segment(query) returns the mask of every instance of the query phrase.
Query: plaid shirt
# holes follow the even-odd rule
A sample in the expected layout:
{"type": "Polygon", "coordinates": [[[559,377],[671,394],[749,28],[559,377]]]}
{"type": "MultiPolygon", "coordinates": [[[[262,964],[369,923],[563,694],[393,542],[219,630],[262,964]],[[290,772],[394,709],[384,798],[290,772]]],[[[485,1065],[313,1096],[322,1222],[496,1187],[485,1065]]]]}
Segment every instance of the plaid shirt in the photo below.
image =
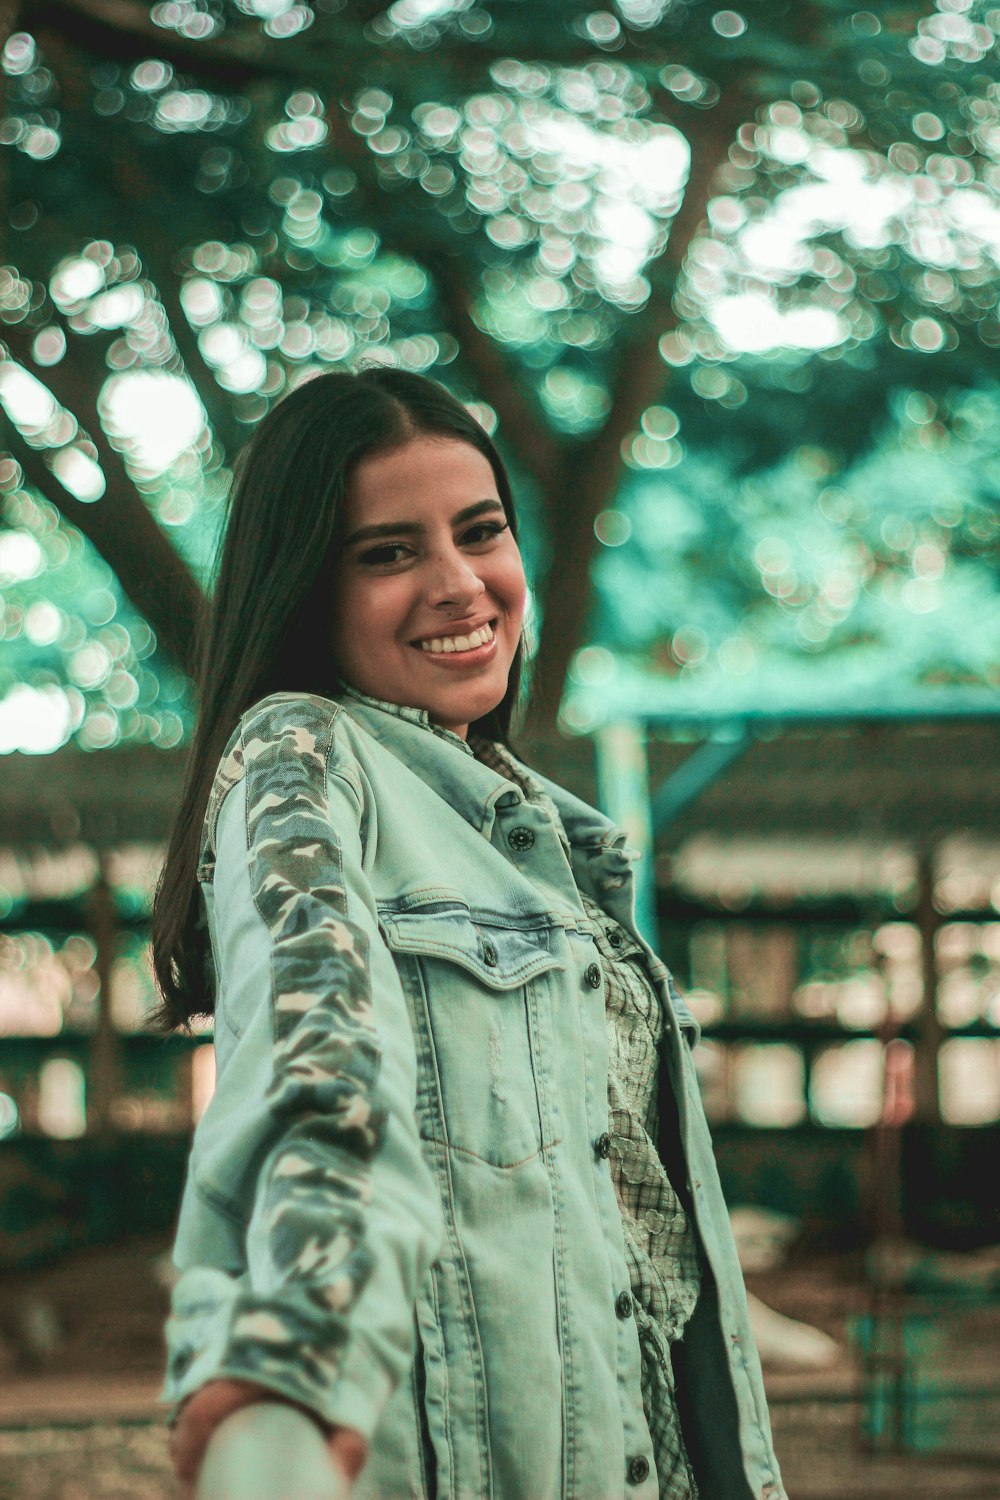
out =
{"type": "MultiPolygon", "coordinates": [[[[655,1453],[660,1500],[697,1500],[698,1492],[684,1446],[675,1400],[670,1344],[680,1338],[699,1295],[701,1272],[695,1231],[666,1174],[654,1144],[658,1133],[659,1050],[663,1032],[663,1019],[657,994],[646,972],[638,944],[587,894],[579,891],[582,906],[603,963],[609,1050],[608,1098],[611,1142],[609,1163],[621,1213],[641,1351],[641,1381],[643,1402],[655,1453]]],[[[568,843],[554,804],[530,773],[499,744],[475,739],[471,745],[481,762],[519,786],[528,800],[543,807],[551,818],[569,855],[568,843]]]]}

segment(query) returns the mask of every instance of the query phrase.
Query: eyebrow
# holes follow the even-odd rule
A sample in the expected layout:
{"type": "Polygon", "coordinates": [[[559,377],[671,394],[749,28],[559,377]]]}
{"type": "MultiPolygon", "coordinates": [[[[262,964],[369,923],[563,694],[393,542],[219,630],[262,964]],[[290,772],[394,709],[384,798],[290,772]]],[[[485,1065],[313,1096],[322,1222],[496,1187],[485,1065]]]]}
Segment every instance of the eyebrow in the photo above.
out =
{"type": "MultiPolygon", "coordinates": [[[[422,523],[405,521],[399,521],[365,526],[356,530],[347,537],[342,545],[346,547],[368,540],[403,535],[415,535],[424,533],[426,529],[422,523]]],[[[504,513],[504,507],[500,499],[485,499],[464,508],[451,517],[451,526],[457,526],[484,514],[497,511],[504,513]]]]}

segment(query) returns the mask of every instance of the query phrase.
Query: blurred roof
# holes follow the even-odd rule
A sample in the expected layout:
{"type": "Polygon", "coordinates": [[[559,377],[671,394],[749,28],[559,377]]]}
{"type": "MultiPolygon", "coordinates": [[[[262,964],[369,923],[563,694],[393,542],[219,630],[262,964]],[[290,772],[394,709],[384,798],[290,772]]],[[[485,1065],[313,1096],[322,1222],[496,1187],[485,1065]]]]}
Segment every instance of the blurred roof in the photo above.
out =
{"type": "MultiPolygon", "coordinates": [[[[807,837],[833,833],[876,841],[926,842],[961,833],[989,840],[1000,838],[1000,695],[936,689],[910,701],[796,710],[792,705],[733,709],[694,705],[671,712],[621,714],[647,723],[651,793],[662,814],[659,840],[675,846],[695,834],[807,837]],[[694,799],[664,797],[663,785],[685,767],[689,789],[698,788],[694,799]],[[696,755],[708,760],[706,774],[693,775],[696,755]]],[[[180,794],[184,753],[143,746],[88,753],[69,747],[47,756],[5,756],[0,784],[0,844],[64,846],[82,841],[101,847],[162,840],[169,830],[180,794]]],[[[591,802],[598,798],[593,738],[581,737],[531,744],[526,758],[591,802]]]]}
{"type": "MultiPolygon", "coordinates": [[[[700,832],[765,836],[778,834],[806,836],[832,832],[874,841],[897,840],[921,844],[959,833],[1000,839],[1000,785],[994,771],[1000,760],[1000,717],[979,722],[918,724],[883,719],[830,725],[796,724],[779,733],[772,725],[758,738],[669,823],[662,835],[673,846],[700,832]]],[[[658,787],[683,765],[697,747],[660,741],[650,745],[651,786],[658,787]]]]}
{"type": "Polygon", "coordinates": [[[677,692],[626,693],[603,701],[592,733],[604,735],[615,722],[633,722],[644,727],[648,743],[650,789],[657,842],[675,846],[694,834],[808,837],[831,833],[878,842],[900,839],[919,844],[966,832],[990,839],[1000,836],[1000,788],[991,772],[1000,761],[1000,693],[954,686],[855,693],[817,705],[794,690],[721,701],[702,692],[677,692]]]}

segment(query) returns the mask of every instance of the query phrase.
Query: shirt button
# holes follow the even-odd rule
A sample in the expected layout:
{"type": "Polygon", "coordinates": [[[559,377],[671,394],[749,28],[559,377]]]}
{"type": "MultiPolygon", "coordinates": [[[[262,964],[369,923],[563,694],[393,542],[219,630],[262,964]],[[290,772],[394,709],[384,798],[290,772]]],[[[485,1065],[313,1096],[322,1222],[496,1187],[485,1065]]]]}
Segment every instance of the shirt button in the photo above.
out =
{"type": "Polygon", "coordinates": [[[496,948],[489,939],[483,941],[483,959],[485,964],[490,967],[495,967],[498,962],[498,956],[496,948]]]}
{"type": "Polygon", "coordinates": [[[600,987],[602,982],[602,975],[600,967],[597,963],[591,963],[587,968],[585,972],[585,979],[587,984],[592,988],[596,989],[600,987]]]}
{"type": "Polygon", "coordinates": [[[624,940],[621,931],[617,929],[612,929],[607,933],[608,941],[613,947],[618,948],[622,946],[624,940]]]}
{"type": "Polygon", "coordinates": [[[650,1467],[646,1457],[639,1455],[629,1460],[627,1471],[628,1483],[638,1485],[644,1482],[649,1476],[650,1467]]]}
{"type": "Polygon", "coordinates": [[[515,827],[508,834],[507,841],[512,850],[519,852],[527,851],[533,847],[535,840],[535,834],[529,828],[521,827],[515,827]]]}
{"type": "Polygon", "coordinates": [[[625,1319],[633,1315],[633,1302],[632,1295],[628,1292],[623,1291],[618,1296],[615,1303],[616,1311],[620,1318],[625,1319]]]}
{"type": "Polygon", "coordinates": [[[599,1136],[595,1142],[595,1150],[598,1156],[603,1159],[607,1159],[610,1155],[612,1142],[611,1136],[608,1132],[604,1132],[599,1136]]]}

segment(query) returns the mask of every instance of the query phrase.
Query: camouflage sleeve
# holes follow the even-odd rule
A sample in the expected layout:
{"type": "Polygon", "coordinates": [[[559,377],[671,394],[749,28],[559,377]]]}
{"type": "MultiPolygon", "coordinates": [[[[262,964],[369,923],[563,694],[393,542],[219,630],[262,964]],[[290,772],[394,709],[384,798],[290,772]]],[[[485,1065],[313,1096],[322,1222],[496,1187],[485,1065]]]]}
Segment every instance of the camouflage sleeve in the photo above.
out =
{"type": "MultiPolygon", "coordinates": [[[[238,1039],[199,1131],[215,1182],[248,1182],[243,1267],[183,1261],[168,1330],[167,1399],[179,1400],[209,1379],[225,1376],[252,1380],[314,1410],[327,1421],[349,1423],[370,1435],[384,1404],[412,1356],[413,1300],[440,1237],[436,1196],[419,1149],[414,1116],[415,1069],[412,1036],[396,970],[377,930],[375,908],[362,866],[360,782],[335,751],[335,706],[324,700],[285,695],[266,700],[244,720],[240,743],[219,769],[225,795],[217,819],[210,814],[202,878],[212,876],[219,989],[237,1006],[238,1039]]],[[[190,1176],[198,1177],[198,1142],[190,1176]]]]}

